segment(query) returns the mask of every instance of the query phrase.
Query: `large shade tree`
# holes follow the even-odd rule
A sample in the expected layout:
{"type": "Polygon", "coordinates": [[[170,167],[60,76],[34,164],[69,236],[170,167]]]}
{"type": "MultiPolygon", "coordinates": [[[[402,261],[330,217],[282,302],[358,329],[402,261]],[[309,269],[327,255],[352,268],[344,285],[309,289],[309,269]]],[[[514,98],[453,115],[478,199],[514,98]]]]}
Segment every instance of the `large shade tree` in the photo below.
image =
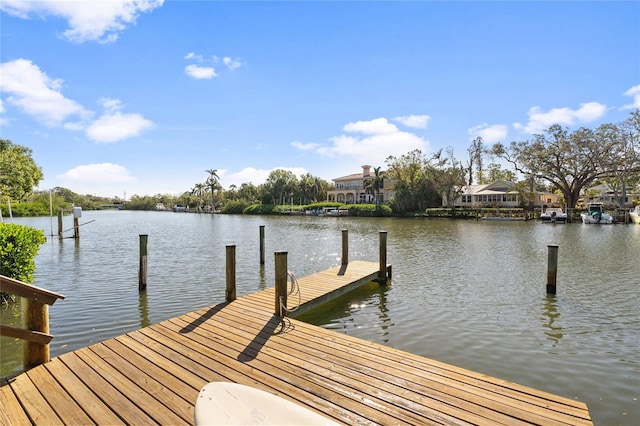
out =
{"type": "Polygon", "coordinates": [[[391,204],[396,212],[422,211],[426,206],[437,204],[440,198],[434,186],[434,174],[435,168],[431,163],[433,159],[439,157],[440,153],[438,153],[431,158],[424,155],[421,150],[417,149],[398,157],[391,156],[386,159],[386,162],[389,167],[386,174],[393,183],[395,197],[391,204]]]}
{"type": "Polygon", "coordinates": [[[35,162],[32,157],[32,150],[26,147],[14,144],[10,140],[0,139],[0,196],[9,198],[20,201],[24,199],[26,195],[30,194],[43,178],[43,174],[40,168],[35,162]]]}
{"type": "Polygon", "coordinates": [[[263,197],[269,199],[272,204],[285,204],[288,197],[292,197],[295,192],[298,185],[298,180],[295,174],[290,171],[282,169],[278,169],[271,171],[264,185],[264,192],[263,197]]]}
{"type": "Polygon", "coordinates": [[[608,157],[608,161],[604,164],[607,174],[604,180],[612,191],[620,207],[626,207],[627,193],[629,189],[636,187],[640,182],[640,111],[636,110],[629,118],[618,125],[603,125],[598,130],[599,138],[606,141],[612,148],[608,157]]]}
{"type": "Polygon", "coordinates": [[[607,162],[613,146],[610,140],[598,137],[598,133],[586,128],[581,128],[571,133],[567,129],[556,124],[545,130],[543,134],[534,135],[532,141],[512,142],[508,148],[497,142],[493,147],[493,153],[503,158],[513,165],[516,170],[529,178],[546,180],[561,191],[569,208],[574,208],[580,196],[581,191],[597,179],[604,177],[608,173],[604,167],[607,162]]]}
{"type": "Polygon", "coordinates": [[[455,159],[452,147],[448,147],[446,151],[446,156],[442,156],[441,150],[434,159],[436,163],[434,174],[434,186],[448,207],[453,208],[457,199],[462,193],[468,168],[465,168],[459,161],[455,159]]]}

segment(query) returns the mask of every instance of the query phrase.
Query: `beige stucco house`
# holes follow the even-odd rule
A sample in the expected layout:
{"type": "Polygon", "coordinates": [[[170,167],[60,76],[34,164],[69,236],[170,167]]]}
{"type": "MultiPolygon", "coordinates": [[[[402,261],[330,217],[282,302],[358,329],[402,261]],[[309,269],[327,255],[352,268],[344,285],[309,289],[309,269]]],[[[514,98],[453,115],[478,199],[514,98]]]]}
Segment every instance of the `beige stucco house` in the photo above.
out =
{"type": "MultiPolygon", "coordinates": [[[[374,173],[370,165],[362,165],[362,172],[336,178],[332,179],[334,186],[327,191],[327,201],[348,204],[361,204],[365,203],[376,204],[375,195],[365,192],[365,182],[370,179],[374,179],[374,173]]],[[[380,194],[379,204],[387,203],[393,195],[393,189],[388,179],[383,178],[380,194]]]]}

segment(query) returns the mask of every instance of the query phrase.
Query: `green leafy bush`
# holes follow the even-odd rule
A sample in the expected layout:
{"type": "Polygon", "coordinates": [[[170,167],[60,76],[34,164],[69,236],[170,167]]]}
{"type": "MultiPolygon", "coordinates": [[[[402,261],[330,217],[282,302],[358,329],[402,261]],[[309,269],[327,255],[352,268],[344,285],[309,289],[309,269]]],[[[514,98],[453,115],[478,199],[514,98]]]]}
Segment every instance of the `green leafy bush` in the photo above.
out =
{"type": "Polygon", "coordinates": [[[231,200],[227,201],[221,209],[221,212],[225,214],[242,214],[247,207],[249,207],[249,203],[244,200],[231,200]]]}
{"type": "Polygon", "coordinates": [[[392,212],[391,208],[386,205],[364,204],[357,204],[353,205],[349,205],[350,210],[352,215],[358,216],[371,217],[376,217],[391,216],[392,212]]]}
{"type": "MultiPolygon", "coordinates": [[[[30,283],[33,281],[33,274],[35,270],[35,259],[40,247],[46,240],[44,233],[41,229],[37,229],[22,225],[0,223],[0,274],[23,282],[30,283]]],[[[5,293],[1,293],[0,297],[3,304],[12,299],[5,293]]]]}
{"type": "Polygon", "coordinates": [[[275,207],[274,205],[266,204],[254,204],[244,209],[243,213],[253,215],[263,215],[276,214],[275,207]]]}

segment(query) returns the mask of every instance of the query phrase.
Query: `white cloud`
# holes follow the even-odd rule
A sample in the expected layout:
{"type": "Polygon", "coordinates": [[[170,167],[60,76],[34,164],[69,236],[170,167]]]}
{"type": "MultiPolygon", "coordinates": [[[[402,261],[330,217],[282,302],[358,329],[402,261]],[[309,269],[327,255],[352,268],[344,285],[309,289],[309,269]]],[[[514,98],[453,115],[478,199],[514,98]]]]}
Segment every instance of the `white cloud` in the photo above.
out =
{"type": "Polygon", "coordinates": [[[97,142],[106,143],[112,143],[124,139],[137,136],[145,130],[151,128],[154,124],[137,113],[123,114],[121,112],[105,113],[97,120],[92,123],[87,129],[86,133],[89,138],[97,142]]]}
{"type": "Polygon", "coordinates": [[[489,125],[486,123],[468,129],[471,139],[475,139],[477,136],[482,137],[483,141],[491,144],[503,141],[507,137],[508,131],[508,127],[505,125],[495,124],[497,125],[489,125]]]}
{"type": "Polygon", "coordinates": [[[223,63],[230,69],[232,70],[237,68],[241,66],[241,62],[237,60],[235,60],[229,57],[224,57],[223,59],[223,63]]]}
{"type": "Polygon", "coordinates": [[[305,143],[297,141],[295,141],[291,143],[291,147],[292,146],[300,150],[305,151],[312,150],[318,147],[319,145],[315,143],[305,143]]]}
{"type": "Polygon", "coordinates": [[[127,26],[135,24],[139,15],[152,10],[163,5],[164,0],[120,0],[98,1],[74,0],[35,0],[31,1],[23,0],[3,0],[0,4],[0,10],[17,17],[27,19],[34,17],[45,18],[49,16],[60,17],[67,21],[69,28],[61,34],[72,42],[82,43],[86,41],[97,41],[103,43],[113,42],[117,40],[119,32],[123,31],[127,26]]]}
{"type": "MultiPolygon", "coordinates": [[[[5,126],[9,124],[9,120],[4,117],[1,117],[0,115],[0,125],[5,126]]],[[[4,106],[2,99],[0,99],[0,114],[4,114],[5,111],[4,106]]]]}
{"type": "Polygon", "coordinates": [[[271,169],[256,169],[252,167],[247,167],[238,172],[227,175],[220,176],[220,179],[226,189],[231,185],[236,185],[238,187],[244,183],[251,183],[256,186],[265,183],[270,173],[275,170],[280,169],[293,172],[297,176],[307,173],[306,169],[299,167],[294,168],[284,167],[275,167],[271,169]]]}
{"type": "Polygon", "coordinates": [[[392,119],[408,127],[423,129],[426,129],[427,125],[431,118],[427,115],[411,115],[407,116],[403,116],[395,117],[392,119]]]}
{"type": "Polygon", "coordinates": [[[98,103],[103,106],[104,109],[108,112],[113,112],[118,111],[122,109],[122,103],[119,99],[107,98],[106,97],[98,100],[98,103]]]}
{"type": "Polygon", "coordinates": [[[214,67],[204,67],[193,64],[185,66],[185,70],[186,74],[193,78],[198,79],[211,79],[217,76],[214,67]]]}
{"type": "Polygon", "coordinates": [[[117,164],[109,163],[100,163],[98,164],[90,164],[77,166],[56,177],[63,186],[71,188],[74,187],[88,188],[105,186],[115,184],[124,184],[138,181],[125,167],[117,164]]]}
{"type": "Polygon", "coordinates": [[[194,52],[191,52],[184,56],[185,61],[186,60],[194,60],[198,62],[202,62],[203,60],[203,59],[202,55],[195,54],[194,52]]]}
{"type": "MultiPolygon", "coordinates": [[[[17,108],[41,123],[49,127],[62,127],[67,130],[76,131],[86,130],[86,134],[90,139],[100,142],[113,142],[140,134],[144,130],[152,127],[153,123],[138,114],[123,114],[119,112],[122,108],[122,103],[119,99],[103,98],[98,101],[105,108],[105,114],[95,121],[91,122],[95,112],[86,109],[81,105],[73,100],[66,98],[61,92],[62,80],[49,78],[39,67],[28,60],[20,59],[0,64],[0,88],[2,93],[8,95],[2,104],[4,109],[6,104],[17,108]]],[[[7,120],[3,118],[2,124],[6,124],[7,120]]]]}
{"type": "Polygon", "coordinates": [[[203,56],[194,52],[190,52],[184,56],[184,60],[195,62],[202,65],[192,64],[185,66],[185,73],[191,77],[197,79],[211,79],[219,76],[213,66],[207,64],[219,64],[221,61],[229,70],[233,70],[242,66],[241,62],[237,59],[234,59],[230,57],[225,57],[221,59],[217,56],[213,56],[209,59],[204,60],[203,56]]]}
{"type": "Polygon", "coordinates": [[[64,121],[70,117],[88,118],[92,113],[73,100],[66,98],[61,92],[62,80],[49,78],[40,68],[29,60],[23,59],[18,59],[0,64],[0,88],[3,94],[8,95],[5,100],[7,104],[16,107],[26,114],[33,117],[38,121],[50,127],[60,126],[64,121]]]}
{"type": "Polygon", "coordinates": [[[347,132],[356,132],[373,135],[388,134],[392,134],[398,132],[398,128],[394,125],[388,122],[387,118],[378,118],[373,120],[365,121],[360,121],[353,123],[349,123],[344,126],[343,130],[347,132]]]}
{"type": "Polygon", "coordinates": [[[628,96],[633,98],[633,102],[630,104],[624,106],[620,109],[636,109],[640,108],[640,85],[637,85],[632,87],[623,94],[626,96],[628,96]]]}
{"type": "Polygon", "coordinates": [[[514,123],[515,128],[531,134],[540,133],[554,124],[558,124],[568,126],[572,125],[577,121],[585,123],[591,122],[596,120],[604,115],[606,111],[606,105],[595,102],[587,102],[589,103],[580,104],[580,108],[573,110],[567,107],[559,108],[554,108],[547,112],[543,112],[539,106],[531,107],[528,113],[529,117],[529,122],[525,125],[518,123],[514,123]]]}
{"type": "Polygon", "coordinates": [[[419,136],[409,132],[400,131],[395,125],[389,123],[386,118],[378,118],[370,121],[360,121],[348,124],[343,127],[344,132],[361,133],[365,136],[344,134],[330,138],[331,144],[313,146],[296,142],[291,145],[302,150],[313,149],[315,153],[333,159],[347,158],[365,164],[382,165],[388,156],[400,156],[417,149],[427,152],[429,142],[419,136]]]}

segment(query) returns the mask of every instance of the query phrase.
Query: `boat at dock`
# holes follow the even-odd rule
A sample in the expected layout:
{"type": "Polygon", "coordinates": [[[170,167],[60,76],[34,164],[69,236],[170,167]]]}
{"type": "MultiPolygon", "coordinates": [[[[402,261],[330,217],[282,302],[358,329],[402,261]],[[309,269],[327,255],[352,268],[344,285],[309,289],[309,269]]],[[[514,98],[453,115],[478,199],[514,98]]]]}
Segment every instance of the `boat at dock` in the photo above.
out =
{"type": "Polygon", "coordinates": [[[549,207],[540,215],[540,219],[544,222],[555,223],[565,223],[567,220],[567,215],[561,208],[557,208],[549,207]]]}
{"type": "Polygon", "coordinates": [[[587,211],[581,213],[582,222],[585,224],[613,224],[613,218],[609,213],[604,212],[602,203],[589,203],[587,211]]]}
{"type": "Polygon", "coordinates": [[[325,213],[325,215],[334,217],[345,216],[349,216],[349,209],[339,208],[333,208],[331,209],[327,209],[325,213]]]}

